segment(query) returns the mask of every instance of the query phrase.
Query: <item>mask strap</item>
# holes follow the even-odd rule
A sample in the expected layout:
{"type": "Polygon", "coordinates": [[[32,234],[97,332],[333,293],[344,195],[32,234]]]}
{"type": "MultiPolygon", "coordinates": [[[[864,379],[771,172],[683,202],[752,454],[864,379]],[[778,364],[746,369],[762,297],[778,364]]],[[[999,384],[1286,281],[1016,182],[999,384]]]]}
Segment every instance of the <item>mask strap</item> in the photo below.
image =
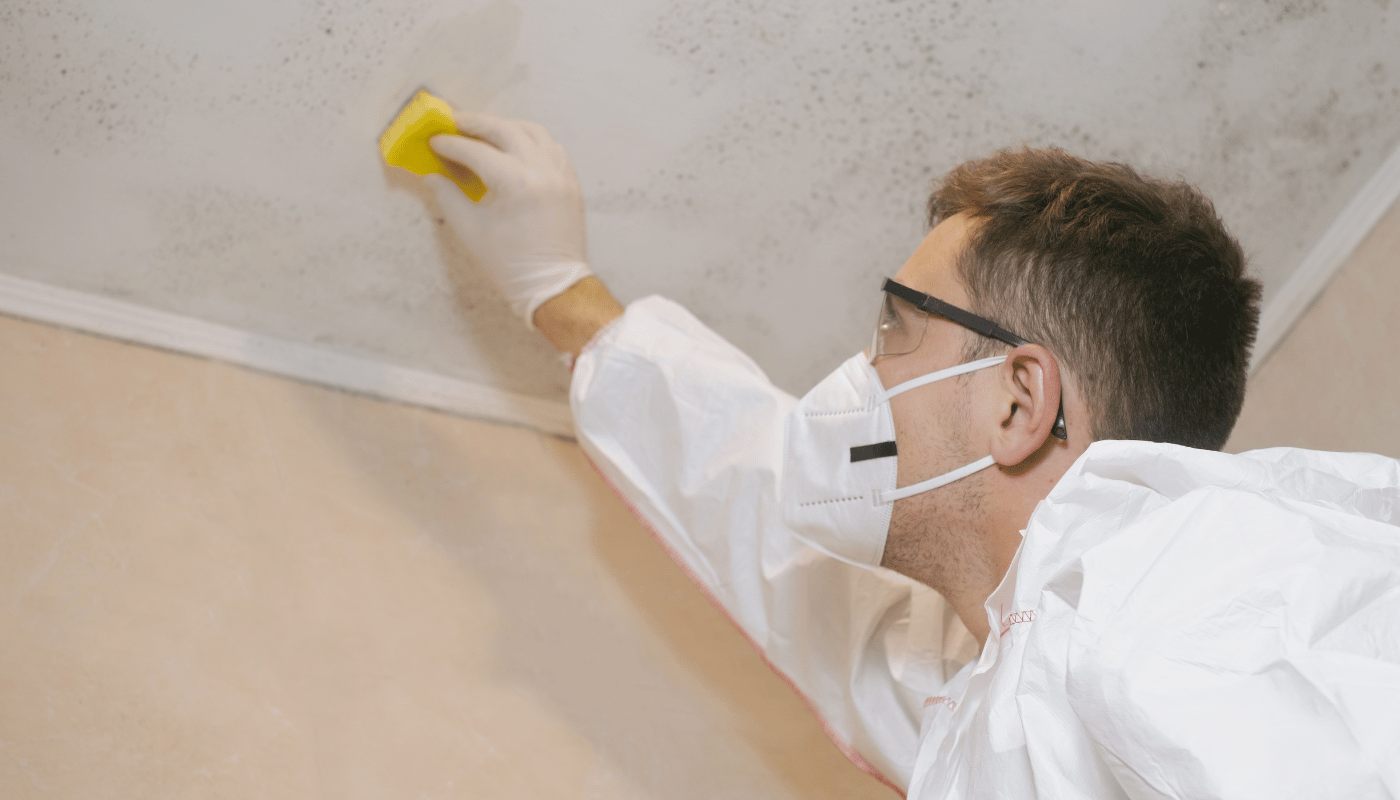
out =
{"type": "Polygon", "coordinates": [[[1000,364],[1007,360],[1007,355],[986,358],[958,365],[921,376],[899,384],[892,388],[883,391],[875,397],[875,404],[879,405],[887,401],[892,397],[909,390],[941,380],[979,370],[1000,364]]]}
{"type": "Polygon", "coordinates": [[[989,455],[981,459],[960,468],[919,483],[888,491],[875,490],[873,494],[874,501],[877,505],[887,503],[940,487],[965,477],[993,465],[996,461],[989,455]]]}

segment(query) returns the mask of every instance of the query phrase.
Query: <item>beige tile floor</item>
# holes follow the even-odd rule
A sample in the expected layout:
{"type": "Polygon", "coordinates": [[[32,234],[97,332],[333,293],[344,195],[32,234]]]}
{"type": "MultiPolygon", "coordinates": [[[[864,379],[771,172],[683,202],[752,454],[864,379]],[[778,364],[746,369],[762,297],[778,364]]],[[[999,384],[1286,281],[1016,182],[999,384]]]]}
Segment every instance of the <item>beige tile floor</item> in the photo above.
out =
{"type": "Polygon", "coordinates": [[[362,399],[216,364],[0,317],[0,730],[0,798],[718,798],[888,798],[893,794],[846,763],[795,697],[691,586],[594,476],[575,445],[528,432],[362,399]]]}

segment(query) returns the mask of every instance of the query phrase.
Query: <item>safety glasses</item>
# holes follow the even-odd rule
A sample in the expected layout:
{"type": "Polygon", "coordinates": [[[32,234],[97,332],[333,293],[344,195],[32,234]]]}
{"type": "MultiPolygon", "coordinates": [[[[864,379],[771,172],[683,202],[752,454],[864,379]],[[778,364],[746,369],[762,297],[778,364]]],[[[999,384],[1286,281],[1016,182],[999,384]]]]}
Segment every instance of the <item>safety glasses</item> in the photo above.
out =
{"type": "Polygon", "coordinates": [[[882,289],[884,293],[870,353],[872,358],[884,355],[903,355],[914,351],[921,343],[930,314],[935,314],[981,334],[1016,347],[1028,342],[990,321],[924,293],[914,290],[891,279],[886,279],[882,289]]]}
{"type": "MultiPolygon", "coordinates": [[[[1027,340],[983,318],[924,293],[914,290],[891,279],[886,279],[883,287],[883,298],[869,353],[871,360],[881,356],[903,355],[914,351],[921,344],[930,316],[936,314],[966,328],[1014,347],[1027,344],[1027,340]]],[[[1052,432],[1059,439],[1067,439],[1061,398],[1058,416],[1052,432]]]]}

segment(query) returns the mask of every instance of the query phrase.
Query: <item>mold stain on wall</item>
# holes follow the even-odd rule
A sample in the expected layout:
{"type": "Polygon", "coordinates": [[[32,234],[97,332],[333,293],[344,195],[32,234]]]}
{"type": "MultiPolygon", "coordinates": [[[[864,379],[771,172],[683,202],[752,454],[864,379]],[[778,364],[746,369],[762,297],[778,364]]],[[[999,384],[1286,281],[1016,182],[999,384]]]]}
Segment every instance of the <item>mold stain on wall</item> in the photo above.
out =
{"type": "MultiPolygon", "coordinates": [[[[929,181],[959,161],[1001,147],[1054,145],[1093,158],[1125,161],[1164,178],[1186,178],[1212,195],[1271,291],[1281,284],[1342,205],[1400,141],[1400,125],[1386,116],[1400,90],[1392,75],[1400,59],[1388,44],[1400,29],[1383,4],[1353,4],[1344,9],[1313,4],[1125,3],[1108,8],[1090,4],[858,2],[827,4],[815,13],[799,4],[729,1],[703,4],[672,3],[652,29],[656,48],[690,67],[692,93],[731,92],[735,102],[665,171],[626,197],[632,207],[690,206],[694,197],[762,195],[765,187],[781,187],[782,199],[757,214],[716,224],[744,242],[722,251],[679,292],[701,307],[725,309],[727,298],[755,296],[765,308],[778,305],[794,283],[813,278],[842,289],[826,293],[816,337],[838,329],[821,347],[829,370],[837,338],[853,349],[869,321],[846,301],[896,269],[913,245],[929,181]]],[[[722,323],[743,345],[758,349],[774,338],[773,317],[751,316],[722,323]]],[[[802,363],[795,347],[778,363],[802,363]]]]}
{"type": "Polygon", "coordinates": [[[537,118],[570,149],[585,183],[594,267],[626,300],[657,291],[681,301],[754,357],[780,386],[798,393],[863,343],[871,311],[858,301],[898,268],[923,234],[922,210],[931,180],[958,162],[1008,145],[1052,145],[1198,183],[1213,197],[1271,291],[1280,285],[1332,218],[1400,140],[1393,110],[1400,99],[1400,24],[1387,3],[1089,2],[848,0],[832,3],[630,0],[598,8],[552,0],[255,3],[215,8],[155,0],[126,8],[79,0],[15,1],[0,7],[0,207],[12,224],[0,237],[0,271],[557,400],[568,382],[549,349],[510,318],[493,286],[469,264],[416,184],[377,163],[373,139],[414,87],[426,83],[460,106],[537,118]]]}

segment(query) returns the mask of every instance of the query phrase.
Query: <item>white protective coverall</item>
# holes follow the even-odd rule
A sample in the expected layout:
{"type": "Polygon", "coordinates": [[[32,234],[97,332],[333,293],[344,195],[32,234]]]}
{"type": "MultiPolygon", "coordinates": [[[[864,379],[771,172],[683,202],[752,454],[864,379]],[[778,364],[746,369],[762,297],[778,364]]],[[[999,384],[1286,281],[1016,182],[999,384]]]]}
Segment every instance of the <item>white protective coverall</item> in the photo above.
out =
{"type": "Polygon", "coordinates": [[[1400,462],[1374,455],[1275,449],[1232,455],[1143,442],[1106,441],[1093,444],[1034,511],[1015,561],[986,605],[992,631],[979,656],[975,642],[940,595],[890,571],[842,563],[802,543],[783,525],[778,495],[785,418],[796,400],[773,386],[755,363],[672,302],[654,297],[635,302],[579,356],[571,396],[580,443],[601,473],[685,570],[810,704],[837,745],[859,765],[915,798],[1327,798],[1378,798],[1400,796],[1400,462]]]}

